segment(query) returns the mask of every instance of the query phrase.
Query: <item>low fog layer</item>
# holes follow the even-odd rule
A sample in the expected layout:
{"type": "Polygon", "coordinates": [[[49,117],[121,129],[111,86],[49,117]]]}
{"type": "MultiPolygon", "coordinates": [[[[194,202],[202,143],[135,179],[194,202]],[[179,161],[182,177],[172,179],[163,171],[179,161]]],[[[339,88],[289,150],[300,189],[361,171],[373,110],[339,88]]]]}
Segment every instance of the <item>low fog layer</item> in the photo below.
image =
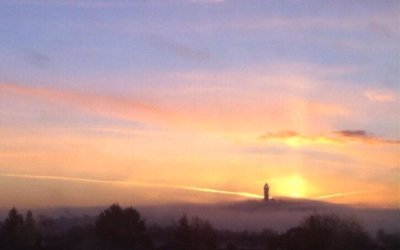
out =
{"type": "MultiPolygon", "coordinates": [[[[219,229],[224,229],[236,231],[246,230],[253,231],[257,231],[267,228],[274,229],[282,232],[298,224],[304,218],[308,215],[314,213],[333,213],[355,219],[361,223],[367,230],[373,233],[379,229],[383,229],[387,231],[398,231],[398,225],[400,225],[400,213],[399,209],[376,208],[354,207],[317,201],[294,199],[288,199],[287,198],[268,201],[252,200],[239,202],[208,204],[176,204],[144,206],[139,206],[131,205],[135,208],[143,215],[148,225],[156,224],[164,226],[175,224],[181,215],[185,214],[189,216],[197,216],[203,219],[209,220],[213,226],[219,229]]],[[[43,215],[55,218],[64,217],[73,217],[86,215],[91,216],[95,216],[101,212],[106,207],[90,207],[86,208],[72,207],[61,207],[63,208],[32,209],[35,216],[43,215]]],[[[1,209],[0,213],[3,220],[7,212],[7,209],[1,209]]]]}
{"type": "Polygon", "coordinates": [[[369,231],[374,232],[380,228],[390,231],[398,230],[398,225],[400,225],[400,211],[397,209],[359,208],[316,201],[304,200],[282,199],[268,202],[251,200],[242,202],[213,204],[207,205],[180,204],[156,207],[155,206],[143,207],[138,208],[146,218],[148,223],[173,224],[180,215],[185,214],[192,216],[198,216],[208,220],[217,228],[221,229],[259,231],[266,227],[280,231],[284,231],[298,224],[306,216],[313,213],[333,213],[356,219],[369,231]]]}

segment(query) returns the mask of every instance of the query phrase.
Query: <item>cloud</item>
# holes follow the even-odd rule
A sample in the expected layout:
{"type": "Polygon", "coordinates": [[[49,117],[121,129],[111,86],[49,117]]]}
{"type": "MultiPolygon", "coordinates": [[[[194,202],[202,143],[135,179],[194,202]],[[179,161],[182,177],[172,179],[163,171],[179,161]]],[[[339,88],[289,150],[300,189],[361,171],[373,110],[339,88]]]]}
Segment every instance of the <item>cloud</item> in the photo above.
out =
{"type": "Polygon", "coordinates": [[[342,130],[340,131],[336,131],[335,133],[341,136],[346,137],[359,138],[363,138],[368,137],[368,135],[366,131],[362,130],[342,130]]]}
{"type": "Polygon", "coordinates": [[[226,1],[227,0],[190,0],[190,2],[195,3],[222,3],[226,1]]]}
{"type": "Polygon", "coordinates": [[[393,94],[381,91],[369,90],[368,90],[364,92],[364,94],[368,99],[369,101],[374,102],[394,102],[396,98],[395,97],[393,94]]]}
{"type": "Polygon", "coordinates": [[[398,35],[399,33],[396,28],[399,26],[395,23],[397,22],[388,22],[388,20],[384,20],[386,21],[386,23],[381,21],[380,22],[376,21],[373,21],[369,22],[368,27],[370,31],[374,32],[379,35],[382,36],[389,38],[391,38],[397,41],[398,39],[398,35]]]}
{"type": "Polygon", "coordinates": [[[157,35],[153,34],[146,37],[149,43],[155,47],[169,52],[186,59],[197,61],[206,61],[210,59],[210,55],[206,52],[199,49],[196,49],[176,41],[168,38],[161,35],[157,35]]]}
{"type": "Polygon", "coordinates": [[[262,146],[259,145],[255,146],[247,146],[241,147],[239,153],[254,155],[277,155],[281,156],[298,155],[300,154],[303,157],[308,158],[314,160],[316,159],[327,162],[352,163],[354,163],[354,160],[342,154],[321,151],[304,148],[300,149],[296,149],[289,147],[272,145],[268,145],[262,146]]]}
{"type": "Polygon", "coordinates": [[[272,133],[268,133],[260,137],[263,139],[280,138],[284,139],[288,138],[295,137],[299,136],[299,133],[292,131],[287,130],[285,131],[281,131],[272,133]]]}
{"type": "Polygon", "coordinates": [[[34,50],[27,49],[23,51],[24,53],[25,60],[30,64],[40,69],[42,69],[46,67],[49,64],[50,60],[48,56],[44,54],[34,50]]]}
{"type": "Polygon", "coordinates": [[[399,144],[400,142],[399,140],[395,140],[382,138],[371,134],[363,130],[345,130],[335,131],[330,133],[317,135],[312,135],[302,134],[295,131],[288,130],[284,131],[281,131],[269,133],[264,134],[259,137],[262,141],[269,142],[275,142],[282,143],[286,144],[290,146],[299,146],[315,144],[339,144],[354,143],[377,144],[399,144]]]}
{"type": "MultiPolygon", "coordinates": [[[[118,78],[112,88],[112,94],[104,93],[100,94],[90,90],[74,89],[63,87],[58,82],[58,87],[35,87],[20,84],[0,83],[0,92],[11,93],[11,97],[18,96],[30,96],[26,100],[45,102],[60,105],[92,115],[117,118],[158,126],[172,128],[218,132],[236,132],[262,131],[266,126],[272,130],[280,130],[283,125],[295,122],[306,127],[321,127],[340,116],[350,116],[351,110],[347,106],[327,98],[316,98],[310,99],[306,97],[318,90],[320,85],[326,84],[318,77],[332,74],[341,69],[324,68],[313,65],[284,65],[279,63],[250,70],[216,72],[210,71],[174,71],[166,72],[144,71],[141,75],[129,80],[129,84],[118,85],[118,78]],[[317,75],[318,80],[310,76],[311,72],[317,75]]],[[[65,86],[72,84],[64,82],[65,86]]]]}
{"type": "Polygon", "coordinates": [[[325,136],[317,136],[303,135],[295,131],[291,131],[290,130],[286,131],[282,131],[270,133],[265,134],[261,136],[260,137],[261,140],[271,142],[283,142],[288,145],[293,146],[299,146],[313,144],[334,144],[339,143],[334,138],[330,138],[325,136]]]}
{"type": "Polygon", "coordinates": [[[342,130],[340,131],[336,131],[335,130],[334,135],[341,140],[347,142],[351,141],[355,141],[372,144],[399,144],[400,140],[397,140],[387,139],[375,136],[363,130],[342,130]]]}
{"type": "MultiPolygon", "coordinates": [[[[141,1],[119,0],[110,1],[104,0],[48,0],[22,0],[14,1],[6,0],[5,3],[10,4],[46,4],[61,5],[84,6],[107,7],[111,6],[128,5],[133,5],[138,3],[142,3],[151,2],[145,0],[141,1]]],[[[183,0],[180,2],[199,3],[222,3],[227,1],[225,0],[183,0]]],[[[156,0],[152,2],[157,2],[156,0]]],[[[162,2],[163,0],[159,1],[162,2]]]]}
{"type": "Polygon", "coordinates": [[[154,123],[159,123],[167,120],[168,115],[160,110],[155,106],[140,100],[136,100],[133,98],[129,98],[107,95],[103,95],[72,90],[44,87],[35,87],[4,83],[0,83],[0,92],[25,96],[36,98],[48,102],[67,105],[86,112],[96,115],[114,117],[127,120],[154,123]]]}
{"type": "Polygon", "coordinates": [[[18,5],[60,5],[64,6],[83,7],[104,7],[122,6],[133,5],[137,2],[142,2],[140,1],[118,0],[111,1],[101,0],[46,0],[24,0],[14,1],[6,0],[1,3],[7,4],[18,5]]]}

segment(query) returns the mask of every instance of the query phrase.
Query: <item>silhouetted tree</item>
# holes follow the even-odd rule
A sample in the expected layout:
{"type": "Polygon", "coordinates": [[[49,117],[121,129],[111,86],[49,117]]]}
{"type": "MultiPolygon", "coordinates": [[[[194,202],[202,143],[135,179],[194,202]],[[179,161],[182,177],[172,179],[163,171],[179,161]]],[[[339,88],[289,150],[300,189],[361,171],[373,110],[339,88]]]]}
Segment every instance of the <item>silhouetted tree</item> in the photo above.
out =
{"type": "Polygon", "coordinates": [[[59,244],[60,241],[58,233],[58,229],[57,225],[56,220],[50,217],[42,215],[39,215],[39,219],[37,224],[38,230],[39,232],[40,230],[40,239],[41,243],[49,246],[51,245],[55,245],[59,244]]]}
{"type": "Polygon", "coordinates": [[[23,245],[29,247],[38,246],[39,244],[39,235],[36,226],[35,220],[34,220],[32,212],[29,210],[26,215],[23,228],[23,245]]]}
{"type": "Polygon", "coordinates": [[[383,230],[378,230],[376,238],[378,246],[379,244],[380,249],[389,250],[396,250],[400,249],[400,232],[388,233],[387,233],[383,230]]]}
{"type": "Polygon", "coordinates": [[[297,227],[290,229],[284,234],[282,239],[283,249],[292,250],[342,250],[363,250],[374,249],[372,242],[366,232],[362,229],[361,225],[352,219],[348,218],[342,218],[331,213],[330,215],[312,215],[308,217],[297,227]]]}
{"type": "Polygon", "coordinates": [[[6,246],[14,248],[17,247],[32,247],[39,246],[39,235],[35,223],[32,212],[28,211],[24,220],[23,215],[19,214],[16,208],[12,208],[9,212],[7,219],[6,219],[2,228],[3,234],[3,240],[6,246]]]}
{"type": "Polygon", "coordinates": [[[144,245],[149,245],[146,247],[150,247],[150,242],[146,239],[145,234],[145,221],[141,217],[138,211],[130,207],[123,210],[118,204],[114,204],[99,215],[95,223],[95,229],[97,237],[105,243],[110,246],[128,247],[133,248],[137,247],[140,245],[143,249],[144,245]]]}
{"type": "Polygon", "coordinates": [[[177,240],[180,245],[182,249],[190,249],[190,247],[192,243],[192,231],[189,224],[189,221],[186,215],[185,215],[181,217],[178,222],[177,232],[176,234],[177,240]]]}
{"type": "Polygon", "coordinates": [[[229,242],[226,246],[226,250],[238,250],[238,248],[235,244],[230,242],[230,244],[229,242]]]}
{"type": "Polygon", "coordinates": [[[182,216],[178,222],[177,235],[178,248],[184,250],[212,250],[217,249],[217,238],[216,233],[209,222],[202,220],[197,217],[192,218],[190,222],[186,216],[182,216]]]}
{"type": "Polygon", "coordinates": [[[264,229],[261,233],[260,235],[262,239],[262,243],[265,247],[265,249],[270,250],[279,249],[279,235],[277,232],[270,229],[264,229]]]}
{"type": "Polygon", "coordinates": [[[6,245],[14,247],[19,246],[20,246],[22,241],[23,241],[23,235],[24,225],[23,216],[18,213],[17,209],[14,206],[9,212],[8,216],[4,223],[3,228],[5,240],[6,245]]]}

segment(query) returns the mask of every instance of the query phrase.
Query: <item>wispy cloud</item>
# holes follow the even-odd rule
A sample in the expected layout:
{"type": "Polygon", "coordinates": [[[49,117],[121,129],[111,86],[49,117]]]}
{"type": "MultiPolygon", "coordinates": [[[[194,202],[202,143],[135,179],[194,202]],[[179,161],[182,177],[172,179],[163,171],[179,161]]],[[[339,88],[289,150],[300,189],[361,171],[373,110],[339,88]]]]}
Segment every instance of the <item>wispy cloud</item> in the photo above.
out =
{"type": "Polygon", "coordinates": [[[309,135],[301,134],[295,131],[291,131],[290,130],[286,131],[281,131],[268,133],[260,136],[261,141],[272,142],[282,142],[288,145],[293,146],[297,146],[313,144],[335,144],[339,142],[333,138],[331,138],[321,135],[323,136],[313,136],[309,135]]]}
{"type": "MultiPolygon", "coordinates": [[[[110,117],[160,126],[187,129],[221,131],[247,131],[254,128],[261,129],[267,125],[274,129],[278,129],[282,124],[286,124],[295,119],[300,119],[305,124],[317,124],[322,116],[326,119],[339,116],[348,115],[348,110],[340,105],[330,102],[313,101],[285,94],[278,97],[265,98],[264,92],[276,93],[275,84],[271,87],[257,84],[250,84],[246,90],[241,89],[235,84],[245,78],[203,78],[194,76],[177,79],[181,84],[171,86],[167,88],[149,89],[145,92],[130,90],[128,94],[102,94],[94,92],[62,88],[46,87],[36,87],[6,83],[0,83],[0,92],[18,96],[27,96],[30,101],[41,101],[58,105],[62,105],[91,115],[110,117]],[[204,83],[201,87],[193,88],[193,83],[204,83]],[[185,86],[184,82],[189,82],[185,86]]],[[[167,82],[175,80],[176,76],[169,79],[163,79],[167,82]]]]}
{"type": "MultiPolygon", "coordinates": [[[[81,1],[75,0],[19,0],[15,1],[9,0],[2,1],[7,4],[32,5],[63,5],[79,7],[101,7],[99,8],[115,7],[122,6],[120,7],[131,6],[137,4],[145,4],[151,1],[139,1],[121,0],[108,1],[106,0],[79,0],[81,1]]],[[[177,0],[174,2],[181,3],[194,3],[215,4],[222,3],[228,0],[177,0]]],[[[152,1],[153,2],[163,2],[163,0],[159,1],[152,1]]],[[[167,4],[172,4],[169,0],[167,4]]]]}
{"type": "Polygon", "coordinates": [[[382,18],[382,20],[378,21],[375,20],[370,22],[368,25],[369,30],[385,37],[393,39],[397,41],[398,41],[398,37],[399,33],[398,29],[395,28],[398,27],[398,23],[394,22],[389,22],[392,20],[386,20],[382,18]]]}
{"type": "Polygon", "coordinates": [[[40,69],[42,69],[44,68],[49,64],[50,60],[48,56],[35,50],[27,49],[23,50],[23,51],[26,62],[40,69]]]}
{"type": "Polygon", "coordinates": [[[354,143],[377,144],[399,144],[400,142],[399,140],[388,139],[373,135],[363,130],[343,130],[331,132],[326,134],[314,135],[301,134],[301,133],[294,131],[288,130],[286,131],[271,132],[260,136],[259,138],[263,141],[268,142],[273,142],[284,143],[291,146],[297,146],[315,144],[337,144],[354,143]]]}
{"type": "Polygon", "coordinates": [[[134,5],[136,1],[120,0],[109,1],[103,0],[80,0],[82,1],[74,0],[20,0],[16,1],[6,0],[1,3],[17,5],[63,5],[79,7],[106,7],[119,6],[134,5]]]}
{"type": "Polygon", "coordinates": [[[396,99],[394,94],[381,91],[372,90],[368,90],[364,92],[365,97],[367,97],[369,101],[374,102],[394,102],[395,100],[396,99]]]}
{"type": "Polygon", "coordinates": [[[206,61],[210,59],[210,55],[205,51],[199,49],[193,48],[192,47],[176,41],[172,39],[161,35],[151,34],[146,37],[148,42],[155,47],[165,50],[186,59],[197,61],[206,61]]]}
{"type": "Polygon", "coordinates": [[[335,131],[334,134],[339,140],[346,142],[356,141],[365,143],[374,144],[396,144],[400,143],[400,140],[396,140],[383,138],[378,136],[376,136],[364,130],[343,130],[339,131],[335,131]]]}
{"type": "Polygon", "coordinates": [[[227,1],[225,0],[189,0],[190,2],[195,3],[222,3],[227,1]]]}
{"type": "Polygon", "coordinates": [[[156,107],[143,101],[137,100],[133,98],[126,98],[115,96],[81,92],[82,91],[70,90],[66,90],[57,88],[25,86],[21,85],[4,83],[0,83],[0,92],[25,96],[32,97],[48,102],[68,105],[80,110],[96,115],[115,117],[127,120],[149,122],[162,122],[167,120],[168,115],[160,110],[156,107]]]}

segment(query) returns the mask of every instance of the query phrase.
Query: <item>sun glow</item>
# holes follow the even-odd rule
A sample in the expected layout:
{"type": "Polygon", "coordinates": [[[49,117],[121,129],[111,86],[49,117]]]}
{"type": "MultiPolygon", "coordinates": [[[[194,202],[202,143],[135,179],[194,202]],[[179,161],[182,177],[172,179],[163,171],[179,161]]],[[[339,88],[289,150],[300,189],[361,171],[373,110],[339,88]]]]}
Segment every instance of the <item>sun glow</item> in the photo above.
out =
{"type": "Polygon", "coordinates": [[[284,139],[284,142],[288,145],[292,147],[298,147],[310,145],[315,144],[325,144],[336,145],[340,143],[336,140],[332,138],[322,136],[314,137],[308,137],[310,138],[299,136],[295,136],[288,138],[284,139]]]}
{"type": "Polygon", "coordinates": [[[279,181],[278,189],[282,195],[295,198],[299,198],[306,197],[308,189],[306,180],[302,177],[298,175],[293,175],[279,181]]]}

